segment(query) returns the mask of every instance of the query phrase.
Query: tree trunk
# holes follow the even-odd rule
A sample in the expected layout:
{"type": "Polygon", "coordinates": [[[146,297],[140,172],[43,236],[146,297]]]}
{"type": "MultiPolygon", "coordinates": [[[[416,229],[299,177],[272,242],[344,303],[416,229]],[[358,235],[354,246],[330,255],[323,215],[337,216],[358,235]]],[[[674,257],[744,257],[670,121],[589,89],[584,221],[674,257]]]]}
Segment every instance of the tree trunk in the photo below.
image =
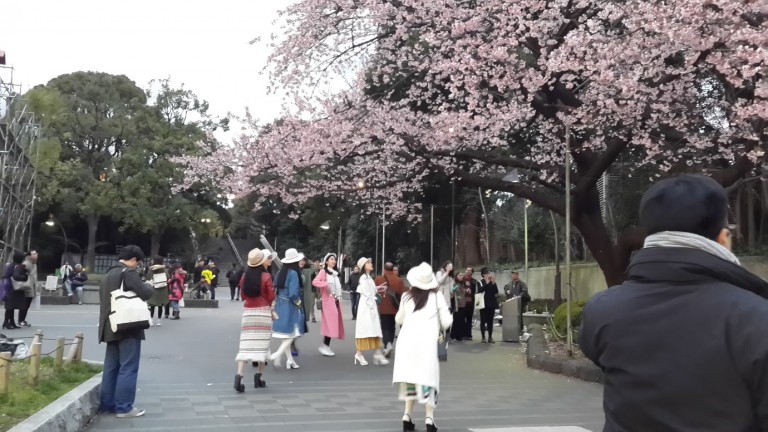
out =
{"type": "Polygon", "coordinates": [[[464,215],[460,235],[458,246],[457,244],[459,256],[462,257],[461,264],[465,266],[474,266],[482,263],[480,248],[480,215],[477,208],[469,207],[464,215]]]}
{"type": "Polygon", "coordinates": [[[94,214],[90,214],[86,216],[86,220],[88,227],[88,243],[86,255],[86,267],[89,271],[93,272],[95,267],[95,254],[96,236],[98,228],[100,217],[94,214]]]}
{"type": "Polygon", "coordinates": [[[601,214],[599,196],[595,186],[583,196],[574,197],[571,217],[573,225],[578,229],[583,238],[584,243],[603,272],[606,282],[609,287],[622,283],[626,277],[626,270],[628,262],[619,262],[618,249],[611,238],[601,214]]]}
{"type": "Polygon", "coordinates": [[[161,247],[161,241],[163,234],[163,230],[153,230],[151,233],[151,241],[150,256],[154,258],[154,257],[159,255],[160,245],[161,247]]]}

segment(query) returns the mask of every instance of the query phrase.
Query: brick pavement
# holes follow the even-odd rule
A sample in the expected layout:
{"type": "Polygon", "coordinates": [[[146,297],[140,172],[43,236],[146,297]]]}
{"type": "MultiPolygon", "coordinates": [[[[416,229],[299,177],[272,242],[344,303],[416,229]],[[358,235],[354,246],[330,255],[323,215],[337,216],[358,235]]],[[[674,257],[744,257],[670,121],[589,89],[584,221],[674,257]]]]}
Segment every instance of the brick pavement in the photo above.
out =
{"type": "MultiPolygon", "coordinates": [[[[292,431],[339,431],[362,430],[369,432],[401,430],[402,403],[396,400],[396,390],[391,383],[391,366],[354,366],[354,321],[345,321],[348,340],[331,342],[337,357],[324,358],[316,351],[320,343],[319,324],[311,324],[310,333],[298,341],[301,352],[297,360],[302,368],[294,371],[267,369],[267,389],[253,389],[252,384],[253,367],[246,368],[246,394],[236,394],[232,387],[235,369],[233,358],[237,351],[239,316],[243,304],[225,299],[216,310],[183,310],[181,321],[164,322],[164,327],[150,329],[143,350],[136,406],[147,410],[147,416],[136,419],[118,419],[113,416],[100,416],[88,428],[94,431],[123,431],[139,429],[145,431],[251,431],[257,428],[271,432],[292,431]]],[[[518,344],[465,342],[450,346],[449,362],[441,364],[442,388],[436,418],[439,431],[518,432],[573,432],[586,430],[597,431],[602,429],[601,386],[527,369],[524,364],[522,349],[518,344]],[[569,428],[531,428],[535,426],[573,426],[569,428]]],[[[103,354],[103,347],[86,346],[86,358],[99,359],[103,354]]],[[[417,406],[414,418],[418,430],[424,430],[424,412],[417,406]]],[[[347,303],[344,313],[350,315],[347,303]]]]}

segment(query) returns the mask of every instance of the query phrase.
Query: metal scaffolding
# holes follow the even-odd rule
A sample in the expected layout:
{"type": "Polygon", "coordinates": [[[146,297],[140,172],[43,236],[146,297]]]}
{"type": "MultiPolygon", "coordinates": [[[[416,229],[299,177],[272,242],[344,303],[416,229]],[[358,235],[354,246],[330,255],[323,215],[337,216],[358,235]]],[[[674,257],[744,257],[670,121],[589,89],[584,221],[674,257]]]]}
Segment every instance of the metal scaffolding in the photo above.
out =
{"type": "Polygon", "coordinates": [[[30,248],[31,238],[31,223],[34,210],[37,171],[36,164],[39,150],[35,144],[40,130],[33,113],[28,110],[26,101],[22,98],[21,85],[13,81],[13,68],[0,65],[0,263],[8,262],[13,251],[23,251],[30,248]]]}

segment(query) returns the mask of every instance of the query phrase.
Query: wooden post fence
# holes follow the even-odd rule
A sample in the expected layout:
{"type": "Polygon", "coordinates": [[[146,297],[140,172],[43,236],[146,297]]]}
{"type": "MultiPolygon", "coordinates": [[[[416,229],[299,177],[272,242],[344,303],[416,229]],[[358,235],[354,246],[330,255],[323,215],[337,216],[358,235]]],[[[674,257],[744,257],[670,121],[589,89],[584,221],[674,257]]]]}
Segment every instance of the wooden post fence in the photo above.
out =
{"type": "Polygon", "coordinates": [[[11,352],[2,352],[0,355],[0,395],[5,395],[9,393],[10,378],[11,356],[11,352]]]}
{"type": "Polygon", "coordinates": [[[42,330],[37,330],[31,346],[31,352],[30,363],[28,373],[30,384],[35,385],[39,383],[41,360],[41,353],[43,334],[42,330]]]}
{"type": "Polygon", "coordinates": [[[64,357],[65,337],[57,337],[57,345],[55,353],[54,362],[54,366],[56,370],[61,370],[63,366],[64,362],[64,357]]]}
{"type": "Polygon", "coordinates": [[[79,363],[82,361],[83,357],[83,347],[84,333],[80,332],[78,332],[75,337],[77,349],[76,350],[76,358],[74,362],[75,363],[79,363]]]}

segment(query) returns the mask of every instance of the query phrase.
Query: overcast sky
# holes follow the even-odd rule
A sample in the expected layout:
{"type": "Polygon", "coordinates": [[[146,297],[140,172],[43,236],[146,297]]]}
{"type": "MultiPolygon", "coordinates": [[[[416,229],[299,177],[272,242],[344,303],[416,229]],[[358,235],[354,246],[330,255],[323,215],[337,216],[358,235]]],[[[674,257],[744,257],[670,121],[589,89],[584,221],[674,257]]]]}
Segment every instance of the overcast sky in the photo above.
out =
{"type": "Polygon", "coordinates": [[[290,4],[294,0],[185,0],[135,0],[127,1],[81,0],[0,0],[0,50],[6,51],[7,65],[15,67],[14,80],[22,83],[24,91],[59,75],[80,70],[125,74],[143,88],[152,79],[170,76],[174,84],[182,84],[210,102],[212,114],[224,115],[228,112],[242,114],[247,105],[257,117],[267,121],[279,115],[280,98],[266,95],[267,78],[258,74],[264,66],[268,52],[263,43],[250,46],[249,41],[258,36],[267,37],[271,32],[279,10],[290,4]]]}

